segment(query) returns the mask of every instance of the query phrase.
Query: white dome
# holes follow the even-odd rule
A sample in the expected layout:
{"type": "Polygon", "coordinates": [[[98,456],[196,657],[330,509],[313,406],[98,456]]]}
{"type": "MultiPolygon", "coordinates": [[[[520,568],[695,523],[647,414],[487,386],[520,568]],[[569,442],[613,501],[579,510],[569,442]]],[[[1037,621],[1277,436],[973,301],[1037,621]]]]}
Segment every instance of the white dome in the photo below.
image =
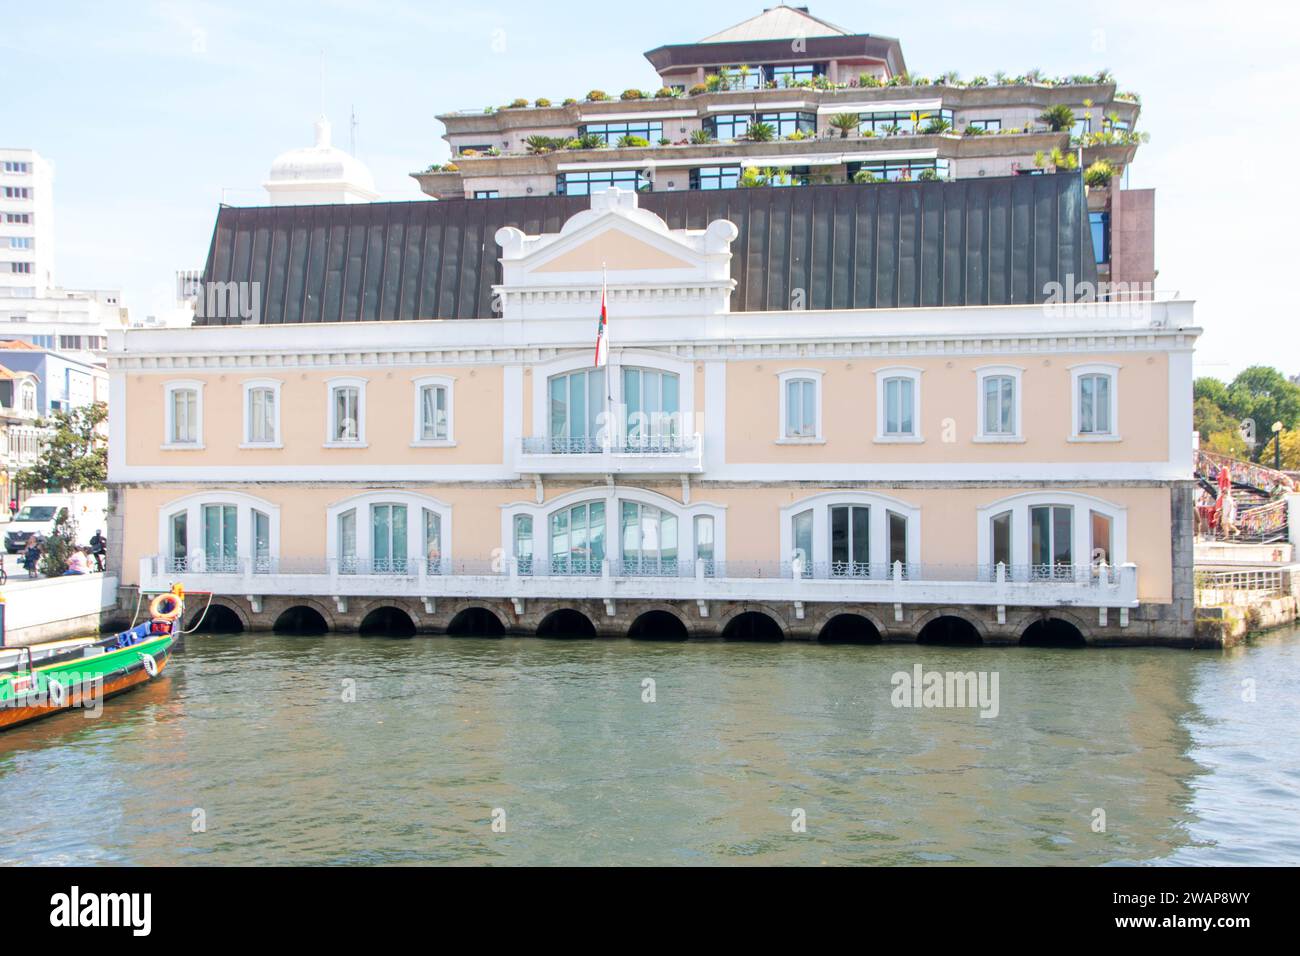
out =
{"type": "Polygon", "coordinates": [[[378,198],[372,175],[366,166],[347,152],[330,145],[330,123],[322,116],[315,124],[315,142],[313,146],[287,151],[276,158],[272,164],[267,181],[263,184],[275,205],[297,204],[365,202],[378,198]]]}

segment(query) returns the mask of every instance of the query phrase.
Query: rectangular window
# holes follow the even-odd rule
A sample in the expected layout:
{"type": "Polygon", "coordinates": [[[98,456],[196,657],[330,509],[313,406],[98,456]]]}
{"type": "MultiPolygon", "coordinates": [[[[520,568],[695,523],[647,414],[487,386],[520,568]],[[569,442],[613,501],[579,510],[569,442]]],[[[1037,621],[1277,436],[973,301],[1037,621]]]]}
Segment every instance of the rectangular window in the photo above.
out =
{"type": "Polygon", "coordinates": [[[907,516],[889,510],[887,514],[888,520],[888,539],[887,543],[891,575],[895,564],[902,564],[903,576],[907,576],[907,551],[906,547],[907,531],[907,516]]]}
{"type": "Polygon", "coordinates": [[[249,390],[249,431],[248,442],[253,443],[275,443],[277,439],[276,416],[276,392],[273,388],[257,387],[249,390]]]}
{"type": "Polygon", "coordinates": [[[889,436],[906,436],[914,434],[914,381],[908,378],[890,378],[885,381],[884,386],[885,412],[884,433],[889,436]]]}
{"type": "Polygon", "coordinates": [[[1014,389],[1016,380],[1011,376],[1003,375],[989,375],[983,379],[984,393],[984,434],[992,436],[1012,436],[1016,434],[1014,389]]]}
{"type": "Polygon", "coordinates": [[[1099,265],[1110,261],[1110,213],[1103,211],[1089,212],[1090,229],[1095,260],[1099,265]]]}
{"type": "Polygon", "coordinates": [[[1109,516],[1094,511],[1090,513],[1091,531],[1091,559],[1093,564],[1102,563],[1109,565],[1113,564],[1112,551],[1113,540],[1112,533],[1112,520],[1109,516]]]}
{"type": "Polygon", "coordinates": [[[785,88],[808,82],[822,73],[821,64],[784,64],[771,67],[770,72],[771,79],[778,88],[785,88]]]}
{"type": "Polygon", "coordinates": [[[270,530],[270,516],[254,509],[251,514],[254,566],[256,572],[266,573],[271,571],[270,530]]]}
{"type": "Polygon", "coordinates": [[[709,576],[714,575],[715,565],[714,518],[710,516],[697,516],[694,520],[695,544],[695,555],[697,560],[704,562],[704,573],[709,576]]]}
{"type": "Polygon", "coordinates": [[[953,117],[951,109],[939,109],[922,111],[877,111],[861,113],[859,129],[862,133],[870,132],[875,136],[907,134],[921,132],[937,121],[946,122],[951,129],[953,117]]]}
{"type": "Polygon", "coordinates": [[[590,502],[552,513],[550,521],[552,574],[600,574],[605,554],[605,506],[603,502],[590,502]]]}
{"type": "Polygon", "coordinates": [[[171,392],[172,414],[172,428],[170,439],[171,444],[193,444],[198,442],[198,395],[195,389],[175,389],[171,392]]]}
{"type": "Polygon", "coordinates": [[[182,511],[173,515],[170,520],[170,531],[172,570],[179,572],[188,570],[188,512],[182,511]]]}
{"type": "Polygon", "coordinates": [[[1039,575],[1051,575],[1054,569],[1072,566],[1072,508],[1068,506],[1045,505],[1030,507],[1030,521],[1031,531],[1030,554],[1035,573],[1039,575]]]}
{"type": "Polygon", "coordinates": [[[571,453],[580,454],[595,453],[601,450],[599,441],[600,423],[607,401],[604,369],[586,369],[551,377],[549,382],[550,422],[550,449],[552,453],[571,453]]]}
{"type": "Polygon", "coordinates": [[[528,515],[517,515],[514,519],[514,554],[519,574],[531,574],[533,569],[534,550],[533,533],[533,517],[528,515]]]}
{"type": "Polygon", "coordinates": [[[615,187],[639,191],[647,191],[650,187],[650,180],[641,170],[633,169],[616,170],[575,171],[558,173],[556,177],[556,191],[558,195],[585,196],[615,187]]]}
{"type": "Polygon", "coordinates": [[[656,145],[663,136],[663,122],[659,120],[595,123],[583,125],[578,128],[579,136],[590,134],[601,137],[607,146],[616,146],[621,138],[628,136],[644,139],[651,145],[656,145]]]}
{"type": "Polygon", "coordinates": [[[475,190],[473,194],[473,199],[494,199],[499,198],[499,190],[475,190]]]}
{"type": "Polygon", "coordinates": [[[356,510],[352,509],[339,515],[338,522],[338,546],[339,568],[340,573],[355,573],[357,569],[357,543],[356,510]]]}
{"type": "Polygon", "coordinates": [[[740,166],[715,166],[697,168],[689,170],[689,189],[694,190],[713,190],[737,188],[740,174],[740,166]]]}
{"type": "Polygon", "coordinates": [[[432,574],[442,573],[441,544],[441,522],[440,515],[427,509],[423,509],[424,521],[424,551],[427,564],[427,573],[432,574]]]}
{"type": "Polygon", "coordinates": [[[1107,374],[1087,374],[1079,376],[1079,435],[1107,435],[1111,433],[1111,376],[1107,374]]]}
{"type": "Polygon", "coordinates": [[[442,385],[428,385],[421,388],[421,439],[425,441],[444,441],[448,439],[448,404],[447,387],[442,385]]]}
{"type": "Polygon", "coordinates": [[[1009,569],[1011,565],[1011,538],[1012,512],[1008,511],[994,516],[991,520],[991,563],[995,569],[998,564],[1004,565],[1009,569]]]}
{"type": "Polygon", "coordinates": [[[378,574],[390,573],[405,574],[407,569],[407,508],[403,505],[384,504],[371,506],[372,554],[372,572],[378,574]]]}
{"type": "Polygon", "coordinates": [[[32,249],[34,245],[34,240],[30,237],[10,237],[9,242],[10,248],[17,249],[32,249]]]}
{"type": "Polygon", "coordinates": [[[802,566],[802,576],[811,577],[813,572],[812,564],[813,548],[813,510],[807,510],[793,516],[792,525],[794,552],[790,559],[800,562],[802,566]]]}
{"type": "Polygon", "coordinates": [[[878,181],[894,182],[933,179],[946,180],[949,176],[949,161],[945,159],[916,159],[912,160],[899,160],[852,162],[846,164],[847,178],[852,182],[858,172],[866,171],[878,181]]]}
{"type": "Polygon", "coordinates": [[[869,508],[865,506],[831,506],[830,510],[831,575],[836,576],[866,576],[870,574],[869,531],[869,508]]]}
{"type": "Polygon", "coordinates": [[[30,187],[4,187],[4,198],[9,199],[30,199],[32,191],[30,187]]]}
{"type": "Polygon", "coordinates": [[[703,121],[703,127],[713,138],[721,141],[736,140],[743,138],[748,133],[748,128],[753,120],[753,115],[748,113],[741,114],[717,114],[707,117],[703,121]]]}
{"type": "Polygon", "coordinates": [[[816,383],[807,379],[792,379],[786,382],[786,411],[785,438],[814,438],[817,433],[816,383]]]}
{"type": "Polygon", "coordinates": [[[332,440],[339,442],[356,442],[360,440],[359,423],[360,390],[355,386],[340,386],[333,389],[333,417],[332,440]]]}
{"type": "Polygon", "coordinates": [[[1002,126],[1000,119],[975,119],[968,122],[968,128],[983,130],[989,132],[994,132],[1000,130],[1002,126]]]}
{"type": "Polygon", "coordinates": [[[237,508],[232,505],[205,505],[202,510],[205,566],[208,571],[214,573],[238,573],[237,527],[237,508]]]}

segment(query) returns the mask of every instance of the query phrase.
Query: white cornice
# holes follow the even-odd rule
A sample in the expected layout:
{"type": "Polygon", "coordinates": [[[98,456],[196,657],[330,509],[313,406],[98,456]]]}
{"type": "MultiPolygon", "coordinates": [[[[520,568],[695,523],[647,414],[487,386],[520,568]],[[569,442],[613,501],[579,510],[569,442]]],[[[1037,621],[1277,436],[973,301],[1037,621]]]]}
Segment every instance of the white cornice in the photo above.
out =
{"type": "MultiPolygon", "coordinates": [[[[816,341],[804,337],[745,342],[721,342],[698,339],[676,341],[620,339],[617,347],[657,351],[689,361],[716,361],[762,359],[835,359],[860,357],[991,356],[1134,352],[1190,352],[1200,329],[1186,329],[1122,335],[1106,332],[1048,336],[1038,333],[957,336],[943,335],[879,336],[816,341]]],[[[219,349],[190,352],[115,352],[109,355],[110,372],[191,372],[232,370],[251,371],[278,368],[349,369],[394,366],[410,367],[530,364],[549,360],[574,349],[591,349],[590,341],[573,339],[563,343],[475,348],[412,349],[408,346],[357,350],[332,350],[289,348],[276,353],[238,349],[219,349]]]]}

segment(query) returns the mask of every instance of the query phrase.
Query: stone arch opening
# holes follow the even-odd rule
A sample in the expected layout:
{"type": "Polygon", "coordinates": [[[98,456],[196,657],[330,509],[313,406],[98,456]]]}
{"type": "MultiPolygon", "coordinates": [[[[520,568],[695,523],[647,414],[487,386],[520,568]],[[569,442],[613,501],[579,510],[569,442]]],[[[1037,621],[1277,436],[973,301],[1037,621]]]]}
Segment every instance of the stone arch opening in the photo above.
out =
{"type": "Polygon", "coordinates": [[[1070,622],[1059,618],[1046,618],[1034,622],[1025,629],[1019,641],[1020,646],[1056,648],[1081,648],[1086,646],[1086,640],[1077,626],[1070,622]]]}
{"type": "Polygon", "coordinates": [[[724,628],[722,636],[724,640],[768,642],[778,642],[784,640],[784,633],[780,624],[769,615],[759,611],[745,611],[733,617],[724,628]]]}
{"type": "Polygon", "coordinates": [[[414,636],[416,632],[415,624],[409,614],[401,609],[389,605],[371,610],[363,619],[358,632],[363,636],[378,636],[398,638],[409,638],[414,636]]]}
{"type": "Polygon", "coordinates": [[[952,615],[942,615],[928,622],[921,631],[917,639],[918,644],[946,646],[978,646],[983,643],[981,636],[973,624],[963,618],[952,615]]]}
{"type": "Polygon", "coordinates": [[[233,609],[224,605],[213,603],[205,609],[200,608],[191,619],[189,627],[194,629],[196,633],[213,634],[236,634],[244,631],[243,621],[238,613],[233,609]]]}
{"type": "Polygon", "coordinates": [[[587,616],[578,610],[567,608],[562,608],[547,615],[540,623],[536,631],[537,637],[560,638],[593,638],[597,636],[595,626],[587,616]]]}
{"type": "Polygon", "coordinates": [[[470,607],[462,610],[455,615],[448,624],[446,634],[453,636],[480,637],[504,637],[505,629],[498,616],[489,609],[482,607],[470,607]]]}
{"type": "Polygon", "coordinates": [[[272,629],[274,633],[298,636],[316,636],[325,634],[329,631],[328,623],[322,614],[314,608],[302,605],[289,608],[279,615],[275,621],[272,629]]]}
{"type": "Polygon", "coordinates": [[[628,632],[628,637],[632,639],[679,641],[687,640],[690,635],[686,626],[677,615],[662,609],[646,611],[634,620],[628,632]]]}
{"type": "Polygon", "coordinates": [[[883,638],[875,624],[863,615],[850,613],[842,613],[831,617],[821,629],[818,640],[823,643],[852,644],[877,644],[882,642],[883,638]]]}

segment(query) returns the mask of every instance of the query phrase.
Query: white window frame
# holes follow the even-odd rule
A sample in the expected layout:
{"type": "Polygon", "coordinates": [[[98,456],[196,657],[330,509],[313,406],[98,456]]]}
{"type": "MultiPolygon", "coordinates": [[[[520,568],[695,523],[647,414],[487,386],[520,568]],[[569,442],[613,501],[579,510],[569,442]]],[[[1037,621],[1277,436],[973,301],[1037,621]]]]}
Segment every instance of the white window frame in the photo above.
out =
{"type": "MultiPolygon", "coordinates": [[[[888,549],[888,529],[887,512],[896,512],[907,519],[905,550],[908,565],[919,565],[921,556],[921,508],[894,497],[866,492],[832,491],[819,493],[793,502],[780,510],[780,561],[789,563],[794,557],[793,519],[798,513],[813,510],[813,533],[811,561],[814,567],[828,563],[830,558],[830,508],[837,505],[866,506],[872,509],[868,534],[870,555],[882,557],[879,563],[884,564],[888,549]]],[[[873,557],[871,563],[878,563],[873,557]]]]}
{"type": "Polygon", "coordinates": [[[283,447],[281,424],[282,414],[281,387],[282,381],[274,379],[252,379],[244,382],[242,386],[243,424],[241,449],[277,449],[283,447]],[[272,441],[254,441],[252,437],[252,425],[251,394],[253,389],[268,389],[273,392],[275,402],[274,437],[272,441]]]}
{"type": "Polygon", "coordinates": [[[1022,386],[1023,367],[1008,365],[990,365],[976,368],[977,386],[977,431],[974,441],[986,443],[1023,443],[1022,386]],[[986,419],[985,380],[994,377],[1010,377],[1013,381],[1013,407],[1014,431],[1010,433],[990,433],[986,419]]]}
{"type": "Polygon", "coordinates": [[[425,376],[414,380],[414,409],[412,447],[454,447],[456,443],[454,435],[455,422],[454,407],[454,378],[446,376],[425,376]],[[427,387],[445,388],[446,397],[447,435],[442,439],[423,439],[422,417],[423,411],[422,392],[427,387]]]}
{"type": "Polygon", "coordinates": [[[326,419],[326,437],[323,447],[330,448],[354,449],[368,447],[366,436],[366,389],[367,379],[358,377],[339,377],[327,380],[325,384],[327,400],[326,419]],[[334,437],[337,433],[335,417],[336,405],[334,397],[335,389],[344,387],[355,387],[358,391],[358,424],[356,440],[338,440],[334,437]]]}
{"type": "Polygon", "coordinates": [[[1070,366],[1071,378],[1071,442],[1117,442],[1122,440],[1119,423],[1119,377],[1120,365],[1111,363],[1090,363],[1070,366]],[[1094,374],[1108,375],[1110,379],[1110,400],[1109,404],[1110,422],[1110,430],[1105,433],[1082,433],[1079,428],[1081,411],[1080,404],[1080,380],[1083,376],[1094,374]]]}
{"type": "Polygon", "coordinates": [[[1015,568],[1027,568],[1030,564],[1030,509],[1037,506],[1067,506],[1073,509],[1071,551],[1076,567],[1091,562],[1091,520],[1089,512],[1094,511],[1111,519],[1112,553],[1111,566],[1119,566],[1127,562],[1127,511],[1125,507],[1093,496],[1061,491],[1023,493],[999,499],[977,509],[977,552],[980,565],[992,559],[992,519],[1004,512],[1011,511],[1011,565],[1015,568]]]}
{"type": "Polygon", "coordinates": [[[356,560],[361,568],[369,567],[373,557],[373,537],[370,525],[370,510],[372,505],[404,505],[407,509],[407,565],[413,578],[420,568],[427,568],[427,556],[424,551],[424,529],[422,509],[426,509],[438,515],[440,522],[440,574],[448,574],[452,566],[453,542],[452,506],[445,502],[426,495],[392,489],[386,491],[366,492],[343,499],[328,507],[326,514],[326,540],[327,558],[333,572],[337,572],[340,564],[338,525],[340,516],[350,510],[357,510],[356,528],[357,546],[356,560]]]}
{"type": "Polygon", "coordinates": [[[795,368],[780,371],[777,375],[779,392],[779,410],[777,444],[805,445],[810,444],[825,444],[823,429],[823,378],[826,370],[806,368],[795,368]],[[811,380],[814,386],[814,393],[816,405],[815,424],[815,434],[811,436],[791,436],[787,434],[788,422],[788,382],[799,380],[811,380]]]}
{"type": "Polygon", "coordinates": [[[877,424],[874,442],[893,444],[922,443],[924,439],[921,426],[922,416],[922,392],[921,377],[924,369],[908,366],[892,366],[876,370],[876,418],[877,424]],[[903,379],[912,381],[913,393],[913,431],[909,433],[890,434],[886,432],[886,413],[885,400],[886,382],[892,379],[903,379]]]}
{"type": "Polygon", "coordinates": [[[158,553],[168,562],[171,558],[171,521],[173,516],[182,511],[187,512],[187,554],[193,556],[203,553],[202,509],[208,505],[234,505],[237,510],[237,558],[242,569],[252,567],[253,554],[252,511],[257,510],[269,516],[269,559],[273,568],[280,557],[280,506],[261,498],[239,492],[215,490],[191,495],[171,501],[158,509],[158,553]]]}
{"type": "MultiPolygon", "coordinates": [[[[612,376],[607,387],[615,404],[625,408],[622,393],[622,366],[627,365],[676,374],[679,379],[679,409],[683,435],[698,435],[695,401],[695,367],[693,362],[686,362],[656,351],[635,349],[614,349],[606,368],[606,374],[612,376]]],[[[591,350],[564,355],[549,362],[531,366],[532,421],[532,437],[550,438],[549,400],[549,381],[553,376],[591,368],[591,350]]],[[[626,434],[612,434],[611,438],[616,445],[625,440],[626,434]]]]}
{"type": "Polygon", "coordinates": [[[204,449],[203,416],[203,399],[204,383],[197,380],[175,380],[164,383],[164,422],[165,430],[162,446],[163,450],[175,450],[182,451],[204,449]],[[191,390],[196,393],[195,411],[196,417],[195,442],[172,442],[174,431],[174,409],[173,392],[191,390]]]}
{"type": "Polygon", "coordinates": [[[726,506],[706,502],[695,502],[685,505],[667,496],[647,490],[617,485],[585,488],[567,493],[540,504],[533,502],[517,502],[501,506],[501,535],[503,554],[514,558],[514,518],[520,514],[533,517],[533,568],[549,568],[551,564],[550,516],[554,512],[587,502],[604,502],[606,518],[606,558],[616,561],[622,558],[622,542],[620,532],[621,501],[633,502],[658,508],[675,516],[678,522],[678,560],[683,566],[688,561],[694,566],[696,550],[696,516],[707,515],[714,519],[714,565],[726,560],[726,506]]]}

